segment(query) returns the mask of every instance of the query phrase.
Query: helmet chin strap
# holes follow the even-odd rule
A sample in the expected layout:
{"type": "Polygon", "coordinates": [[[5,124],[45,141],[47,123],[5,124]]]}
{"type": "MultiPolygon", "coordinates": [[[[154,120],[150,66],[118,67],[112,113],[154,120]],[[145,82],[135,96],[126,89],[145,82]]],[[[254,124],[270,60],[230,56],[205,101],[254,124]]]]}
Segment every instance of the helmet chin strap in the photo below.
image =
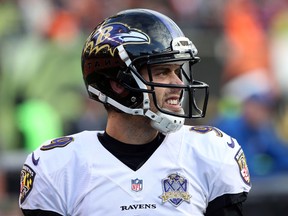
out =
{"type": "Polygon", "coordinates": [[[160,132],[161,132],[164,134],[170,133],[171,132],[175,132],[179,130],[184,124],[184,122],[185,118],[174,116],[163,113],[159,111],[156,114],[150,110],[147,110],[144,115],[151,119],[151,126],[160,132]]]}
{"type": "Polygon", "coordinates": [[[97,96],[101,102],[110,104],[113,106],[126,113],[134,115],[138,115],[145,116],[151,119],[151,126],[160,132],[164,133],[165,134],[179,130],[184,124],[184,118],[180,117],[178,117],[166,114],[159,111],[155,113],[149,109],[138,108],[136,109],[132,109],[122,105],[122,104],[103,94],[98,90],[91,86],[88,86],[88,91],[92,93],[97,96]]]}

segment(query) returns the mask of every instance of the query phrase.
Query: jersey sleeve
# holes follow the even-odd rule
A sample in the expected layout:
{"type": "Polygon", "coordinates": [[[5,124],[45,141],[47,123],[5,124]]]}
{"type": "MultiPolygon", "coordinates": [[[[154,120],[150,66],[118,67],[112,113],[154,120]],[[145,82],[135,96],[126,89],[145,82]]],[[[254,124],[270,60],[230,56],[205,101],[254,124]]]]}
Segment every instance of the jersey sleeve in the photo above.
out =
{"type": "Polygon", "coordinates": [[[201,173],[203,191],[206,198],[207,209],[210,213],[207,215],[214,215],[212,212],[224,210],[229,212],[233,210],[238,211],[239,208],[246,199],[247,195],[251,188],[250,176],[244,152],[236,139],[234,139],[217,128],[209,126],[197,126],[189,128],[189,131],[195,132],[193,134],[194,148],[198,150],[194,153],[194,157],[196,157],[198,167],[201,167],[200,173],[201,173]]]}
{"type": "Polygon", "coordinates": [[[243,192],[249,192],[251,188],[251,184],[249,171],[246,160],[245,155],[242,149],[239,145],[235,145],[235,149],[230,152],[226,152],[226,155],[223,155],[223,162],[220,168],[218,173],[212,181],[212,190],[210,194],[209,202],[220,196],[224,194],[235,194],[243,192]]]}
{"type": "Polygon", "coordinates": [[[74,174],[73,170],[78,168],[73,166],[75,156],[74,155],[75,150],[71,143],[74,142],[74,137],[63,137],[48,141],[28,156],[21,171],[19,205],[22,210],[26,210],[26,212],[36,212],[36,210],[42,210],[55,213],[62,215],[66,215],[67,209],[69,205],[77,195],[73,195],[73,186],[71,182],[74,182],[72,178],[74,174]]]}
{"type": "Polygon", "coordinates": [[[21,172],[21,186],[19,200],[20,208],[29,215],[33,215],[39,211],[47,212],[44,215],[48,212],[52,215],[73,215],[77,204],[82,200],[86,193],[87,184],[89,184],[90,176],[86,170],[90,168],[87,159],[88,157],[92,159],[94,155],[88,156],[86,155],[92,150],[88,145],[94,146],[95,142],[90,140],[95,138],[94,132],[90,133],[85,131],[76,134],[47,141],[41,146],[27,157],[21,172]]]}
{"type": "MultiPolygon", "coordinates": [[[[42,159],[41,157],[37,156],[37,153],[31,153],[27,158],[23,167],[21,171],[20,188],[19,205],[22,210],[42,210],[54,212],[60,215],[65,215],[63,214],[65,207],[63,201],[52,180],[45,172],[45,167],[41,166],[39,160],[38,163],[40,164],[37,164],[37,159],[42,159]],[[36,160],[34,157],[38,157],[36,160]]],[[[33,215],[31,212],[27,215],[33,215]]]]}
{"type": "Polygon", "coordinates": [[[211,209],[223,209],[228,208],[234,205],[237,210],[247,198],[247,195],[251,188],[251,181],[249,171],[244,152],[237,140],[223,133],[223,137],[219,138],[218,144],[224,147],[217,157],[220,165],[219,169],[211,183],[211,189],[210,193],[208,206],[211,209]]]}

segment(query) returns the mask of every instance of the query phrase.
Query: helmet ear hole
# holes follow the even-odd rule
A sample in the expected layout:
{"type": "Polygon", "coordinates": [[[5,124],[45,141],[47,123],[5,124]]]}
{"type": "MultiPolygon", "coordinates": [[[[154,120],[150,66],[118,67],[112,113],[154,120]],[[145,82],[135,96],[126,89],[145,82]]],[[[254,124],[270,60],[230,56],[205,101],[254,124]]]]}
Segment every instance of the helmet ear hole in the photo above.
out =
{"type": "Polygon", "coordinates": [[[110,84],[111,88],[114,92],[122,97],[126,97],[129,93],[120,83],[113,80],[110,80],[110,84]]]}
{"type": "Polygon", "coordinates": [[[123,83],[124,83],[128,86],[138,87],[137,86],[137,85],[134,78],[129,69],[125,71],[119,71],[117,75],[116,79],[123,83]]]}

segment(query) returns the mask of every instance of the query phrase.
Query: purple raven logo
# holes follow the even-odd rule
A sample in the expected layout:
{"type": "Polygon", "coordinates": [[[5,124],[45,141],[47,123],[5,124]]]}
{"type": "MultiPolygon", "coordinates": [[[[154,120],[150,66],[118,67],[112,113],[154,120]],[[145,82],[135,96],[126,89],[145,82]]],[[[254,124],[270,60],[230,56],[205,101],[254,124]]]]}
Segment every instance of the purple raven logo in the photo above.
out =
{"type": "Polygon", "coordinates": [[[150,40],[149,36],[140,30],[139,29],[131,28],[128,26],[124,24],[120,23],[115,23],[105,24],[105,23],[97,29],[90,37],[91,38],[87,44],[86,45],[86,49],[90,47],[90,54],[93,52],[97,53],[101,50],[103,49],[107,49],[113,57],[115,52],[117,46],[121,45],[132,44],[142,44],[144,43],[149,44],[150,40]]]}

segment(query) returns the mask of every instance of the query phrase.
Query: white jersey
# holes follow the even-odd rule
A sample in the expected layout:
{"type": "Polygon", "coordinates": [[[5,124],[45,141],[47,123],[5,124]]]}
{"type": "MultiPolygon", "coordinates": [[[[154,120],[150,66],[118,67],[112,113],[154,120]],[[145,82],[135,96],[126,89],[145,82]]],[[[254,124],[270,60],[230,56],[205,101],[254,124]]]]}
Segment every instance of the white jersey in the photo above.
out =
{"type": "Polygon", "coordinates": [[[250,179],[245,157],[241,148],[235,139],[233,139],[214,127],[199,127],[183,126],[181,130],[167,135],[162,143],[142,167],[136,171],[132,170],[105,149],[99,141],[97,135],[98,131],[86,131],[73,135],[49,141],[28,156],[21,173],[21,191],[19,202],[21,209],[41,209],[55,212],[67,216],[92,216],[107,215],[112,216],[127,215],[131,216],[166,215],[184,215],[203,216],[209,202],[222,195],[246,192],[250,191],[250,179]]]}

